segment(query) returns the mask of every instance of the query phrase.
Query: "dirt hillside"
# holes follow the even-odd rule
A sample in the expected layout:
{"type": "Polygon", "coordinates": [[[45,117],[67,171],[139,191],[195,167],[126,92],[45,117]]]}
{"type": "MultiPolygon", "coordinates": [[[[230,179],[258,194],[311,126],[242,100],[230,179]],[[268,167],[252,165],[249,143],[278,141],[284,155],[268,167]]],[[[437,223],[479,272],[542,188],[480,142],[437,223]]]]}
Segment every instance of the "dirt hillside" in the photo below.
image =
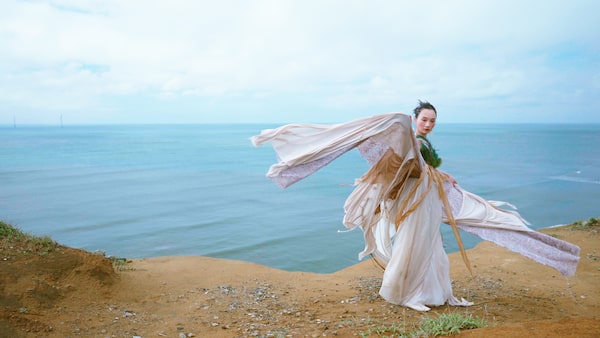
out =
{"type": "Polygon", "coordinates": [[[576,276],[568,279],[554,270],[487,242],[482,243],[468,252],[476,277],[469,277],[459,255],[450,254],[455,295],[476,302],[470,308],[438,307],[425,314],[386,303],[377,294],[383,271],[370,260],[331,274],[321,274],[283,271],[245,262],[203,257],[161,257],[131,260],[124,264],[115,264],[114,260],[84,251],[60,246],[47,252],[33,252],[20,247],[20,243],[1,244],[0,256],[0,337],[9,337],[310,337],[333,336],[341,337],[390,336],[395,332],[409,331],[424,318],[434,318],[439,314],[456,312],[479,317],[487,322],[488,328],[461,331],[461,337],[600,337],[600,239],[597,227],[576,230],[570,226],[544,230],[544,232],[581,246],[581,259],[576,276]]]}

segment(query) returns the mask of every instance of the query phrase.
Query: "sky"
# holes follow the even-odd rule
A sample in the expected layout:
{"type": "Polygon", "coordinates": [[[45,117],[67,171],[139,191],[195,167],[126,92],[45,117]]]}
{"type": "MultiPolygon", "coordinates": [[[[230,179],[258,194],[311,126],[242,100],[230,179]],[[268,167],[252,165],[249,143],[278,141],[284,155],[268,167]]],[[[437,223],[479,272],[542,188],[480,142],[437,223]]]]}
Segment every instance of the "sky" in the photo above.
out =
{"type": "Polygon", "coordinates": [[[0,124],[78,124],[191,123],[335,123],[387,112],[411,112],[419,100],[428,100],[437,107],[439,123],[600,123],[600,1],[557,0],[471,0],[380,1],[326,0],[232,0],[206,1],[88,0],[24,1],[4,0],[0,4],[0,124]]]}

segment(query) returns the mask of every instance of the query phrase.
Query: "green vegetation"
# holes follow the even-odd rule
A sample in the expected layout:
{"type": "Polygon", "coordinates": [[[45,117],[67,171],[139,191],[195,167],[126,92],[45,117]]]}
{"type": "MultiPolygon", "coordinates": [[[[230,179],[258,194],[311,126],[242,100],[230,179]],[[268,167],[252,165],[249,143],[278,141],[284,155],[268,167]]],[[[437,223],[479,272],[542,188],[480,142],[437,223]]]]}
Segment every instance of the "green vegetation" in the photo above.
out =
{"type": "Polygon", "coordinates": [[[12,251],[16,248],[21,251],[12,253],[44,255],[52,251],[60,249],[60,245],[47,236],[38,237],[23,232],[15,227],[0,220],[0,252],[8,251],[12,251]],[[15,245],[17,242],[19,245],[15,245]]]}
{"type": "Polygon", "coordinates": [[[120,271],[135,270],[134,268],[128,265],[129,261],[125,258],[117,257],[108,257],[112,262],[113,269],[116,271],[120,271]]]}
{"type": "MultiPolygon", "coordinates": [[[[25,233],[13,226],[0,220],[0,254],[5,256],[18,255],[37,255],[44,256],[50,252],[60,250],[61,245],[54,241],[48,236],[36,236],[25,233]]],[[[113,267],[116,271],[133,270],[128,264],[128,260],[124,258],[108,257],[112,262],[113,267]]],[[[106,257],[104,252],[100,251],[96,254],[106,257]]]]}
{"type": "Polygon", "coordinates": [[[381,325],[377,327],[373,327],[366,331],[359,334],[363,338],[376,336],[383,337],[395,337],[399,338],[420,337],[434,337],[446,335],[457,334],[461,330],[465,330],[486,327],[487,323],[482,319],[470,315],[465,315],[458,313],[446,313],[440,315],[436,318],[431,318],[427,317],[422,319],[419,325],[413,328],[408,328],[404,325],[393,324],[391,325],[381,325]]]}
{"type": "Polygon", "coordinates": [[[460,330],[465,330],[486,327],[486,322],[478,317],[474,317],[471,315],[465,316],[458,313],[449,313],[447,314],[442,314],[436,319],[427,318],[422,321],[419,333],[433,337],[444,335],[456,334],[460,332],[460,330]]]}
{"type": "Polygon", "coordinates": [[[585,230],[600,226],[600,219],[596,218],[589,218],[588,220],[584,221],[577,221],[573,223],[573,229],[580,230],[585,230]]]}

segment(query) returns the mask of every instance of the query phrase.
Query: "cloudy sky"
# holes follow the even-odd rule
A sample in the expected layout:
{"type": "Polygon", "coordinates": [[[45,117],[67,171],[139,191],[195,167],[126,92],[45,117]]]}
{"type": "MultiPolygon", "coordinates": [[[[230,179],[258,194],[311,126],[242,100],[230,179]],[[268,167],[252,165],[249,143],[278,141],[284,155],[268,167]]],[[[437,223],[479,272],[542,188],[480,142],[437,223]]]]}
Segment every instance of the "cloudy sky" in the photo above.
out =
{"type": "Polygon", "coordinates": [[[328,123],[393,111],[410,112],[419,99],[432,101],[439,110],[439,122],[600,122],[600,2],[571,0],[426,1],[280,0],[195,1],[97,0],[16,1],[4,0],[0,6],[0,124],[27,123],[55,124],[61,119],[70,124],[121,123],[305,122],[328,123]]]}

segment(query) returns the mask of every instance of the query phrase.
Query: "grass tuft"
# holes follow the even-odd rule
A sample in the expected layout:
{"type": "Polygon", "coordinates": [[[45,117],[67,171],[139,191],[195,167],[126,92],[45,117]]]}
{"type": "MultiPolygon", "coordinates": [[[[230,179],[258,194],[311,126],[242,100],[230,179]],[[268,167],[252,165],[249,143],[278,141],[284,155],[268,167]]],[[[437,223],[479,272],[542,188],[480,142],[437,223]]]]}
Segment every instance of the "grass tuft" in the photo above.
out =
{"type": "Polygon", "coordinates": [[[600,226],[600,219],[592,217],[585,221],[577,221],[573,223],[573,229],[578,230],[586,230],[600,226]]]}
{"type": "Polygon", "coordinates": [[[478,317],[474,317],[470,314],[466,316],[459,313],[447,313],[445,314],[441,314],[437,319],[426,318],[421,322],[420,329],[418,333],[430,337],[434,337],[444,335],[458,334],[462,330],[466,330],[485,327],[487,325],[486,322],[478,317]]]}
{"type": "Polygon", "coordinates": [[[44,255],[52,251],[60,249],[60,245],[53,240],[48,236],[34,236],[23,232],[17,228],[0,220],[0,251],[10,251],[17,247],[21,250],[20,254],[31,254],[44,255]]]}
{"type": "Polygon", "coordinates": [[[116,271],[131,271],[136,269],[127,264],[131,262],[125,258],[117,257],[108,257],[112,262],[113,269],[116,271]]]}
{"type": "Polygon", "coordinates": [[[394,337],[398,338],[421,337],[433,337],[460,333],[460,330],[466,330],[485,327],[487,326],[486,321],[477,317],[470,315],[465,315],[458,313],[447,313],[439,315],[437,318],[424,318],[419,325],[412,328],[408,328],[403,324],[380,325],[375,327],[371,327],[366,331],[359,333],[360,337],[394,337]]]}

